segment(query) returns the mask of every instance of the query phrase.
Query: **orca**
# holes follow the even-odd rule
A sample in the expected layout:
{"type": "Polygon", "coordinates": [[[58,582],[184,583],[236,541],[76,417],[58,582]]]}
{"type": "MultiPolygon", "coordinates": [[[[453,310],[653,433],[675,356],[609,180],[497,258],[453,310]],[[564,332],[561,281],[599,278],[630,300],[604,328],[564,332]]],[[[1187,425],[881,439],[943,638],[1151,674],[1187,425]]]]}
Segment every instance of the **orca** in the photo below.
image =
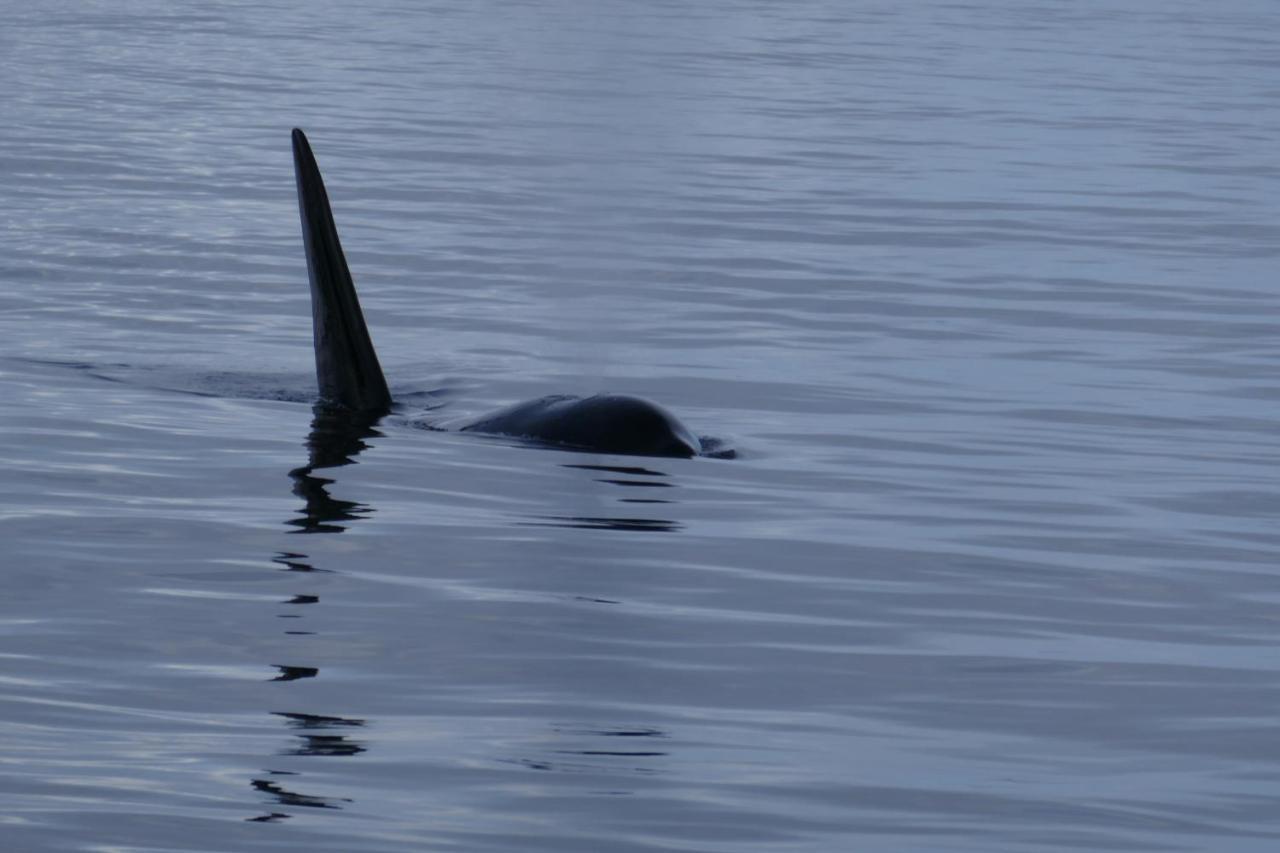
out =
{"type": "MultiPolygon", "coordinates": [[[[322,176],[304,132],[295,128],[291,133],[303,240],[310,282],[317,381],[321,404],[376,418],[391,412],[393,401],[368,331],[341,245],[322,176]]],[[[521,403],[479,417],[457,427],[461,431],[514,437],[564,448],[607,453],[665,457],[692,457],[704,453],[703,442],[663,407],[642,398],[618,394],[601,394],[587,397],[553,395],[521,403]]]]}

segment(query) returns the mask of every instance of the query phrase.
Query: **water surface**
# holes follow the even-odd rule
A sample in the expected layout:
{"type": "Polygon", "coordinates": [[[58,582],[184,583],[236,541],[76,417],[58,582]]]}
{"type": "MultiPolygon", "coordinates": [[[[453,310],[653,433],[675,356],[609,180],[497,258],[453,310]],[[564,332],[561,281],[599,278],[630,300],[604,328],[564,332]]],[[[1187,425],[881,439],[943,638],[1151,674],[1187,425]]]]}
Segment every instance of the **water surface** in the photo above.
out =
{"type": "Polygon", "coordinates": [[[0,832],[4,849],[28,851],[852,851],[1273,850],[1280,836],[1277,412],[1280,75],[1271,2],[713,3],[249,4],[8,4],[0,37],[0,368],[4,595],[0,599],[0,832]],[[384,366],[405,412],[373,425],[313,415],[309,313],[288,140],[295,124],[311,134],[384,366]],[[458,418],[538,394],[600,391],[647,395],[738,450],[738,460],[640,459],[560,451],[413,427],[413,413],[458,418]]]}

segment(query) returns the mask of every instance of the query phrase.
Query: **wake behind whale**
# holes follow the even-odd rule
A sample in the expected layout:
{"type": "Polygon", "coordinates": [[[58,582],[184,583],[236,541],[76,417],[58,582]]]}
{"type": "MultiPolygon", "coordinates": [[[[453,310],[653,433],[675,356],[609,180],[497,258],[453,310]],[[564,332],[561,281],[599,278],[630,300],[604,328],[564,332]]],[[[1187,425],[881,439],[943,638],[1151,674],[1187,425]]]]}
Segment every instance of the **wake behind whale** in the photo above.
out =
{"type": "MultiPolygon", "coordinates": [[[[292,138],[301,223],[311,291],[317,383],[322,404],[378,417],[390,411],[393,401],[367,328],[337,231],[324,183],[305,134],[294,128],[292,138]]],[[[520,403],[474,419],[456,428],[469,432],[516,437],[567,448],[609,453],[670,457],[689,457],[711,453],[718,456],[731,455],[708,446],[661,406],[642,398],[617,394],[603,394],[586,397],[555,395],[520,403]]]]}

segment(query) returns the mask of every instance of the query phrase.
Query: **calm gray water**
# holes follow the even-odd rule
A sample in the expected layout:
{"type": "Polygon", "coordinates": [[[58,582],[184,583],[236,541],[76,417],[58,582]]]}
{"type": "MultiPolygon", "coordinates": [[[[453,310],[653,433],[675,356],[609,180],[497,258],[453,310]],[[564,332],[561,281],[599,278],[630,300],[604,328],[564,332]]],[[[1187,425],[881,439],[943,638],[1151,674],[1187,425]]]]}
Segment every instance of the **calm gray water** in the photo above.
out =
{"type": "Polygon", "coordinates": [[[1277,478],[1280,372],[1280,6],[1271,1],[652,2],[87,3],[0,3],[0,532],[0,848],[6,851],[637,852],[1274,851],[1280,842],[1280,482],[1277,478]],[[309,310],[288,135],[296,124],[312,136],[383,363],[405,410],[368,429],[313,420],[309,310]],[[414,412],[447,419],[545,393],[605,390],[650,396],[738,450],[739,459],[656,460],[563,452],[414,427],[414,412]]]}

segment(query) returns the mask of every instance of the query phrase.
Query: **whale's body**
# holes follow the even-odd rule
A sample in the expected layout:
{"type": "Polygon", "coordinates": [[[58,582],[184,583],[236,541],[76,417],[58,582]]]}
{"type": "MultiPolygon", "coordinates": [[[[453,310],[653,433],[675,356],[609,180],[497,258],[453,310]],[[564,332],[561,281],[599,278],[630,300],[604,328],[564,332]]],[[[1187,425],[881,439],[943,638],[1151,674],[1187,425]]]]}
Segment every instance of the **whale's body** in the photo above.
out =
{"type": "Polygon", "coordinates": [[[472,421],[460,427],[464,431],[519,436],[570,447],[587,448],[601,452],[655,456],[695,456],[701,451],[701,442],[670,413],[656,404],[638,397],[610,394],[600,394],[587,397],[555,395],[516,404],[472,421]]]}
{"type": "MultiPolygon", "coordinates": [[[[292,138],[301,223],[311,289],[317,382],[322,403],[368,416],[386,414],[394,404],[368,332],[342,248],[321,174],[304,132],[294,128],[292,138]]],[[[520,403],[474,419],[458,427],[462,431],[518,437],[542,443],[607,453],[676,457],[691,457],[703,452],[700,440],[665,409],[647,400],[627,395],[603,394],[586,397],[555,395],[520,403]]]]}

